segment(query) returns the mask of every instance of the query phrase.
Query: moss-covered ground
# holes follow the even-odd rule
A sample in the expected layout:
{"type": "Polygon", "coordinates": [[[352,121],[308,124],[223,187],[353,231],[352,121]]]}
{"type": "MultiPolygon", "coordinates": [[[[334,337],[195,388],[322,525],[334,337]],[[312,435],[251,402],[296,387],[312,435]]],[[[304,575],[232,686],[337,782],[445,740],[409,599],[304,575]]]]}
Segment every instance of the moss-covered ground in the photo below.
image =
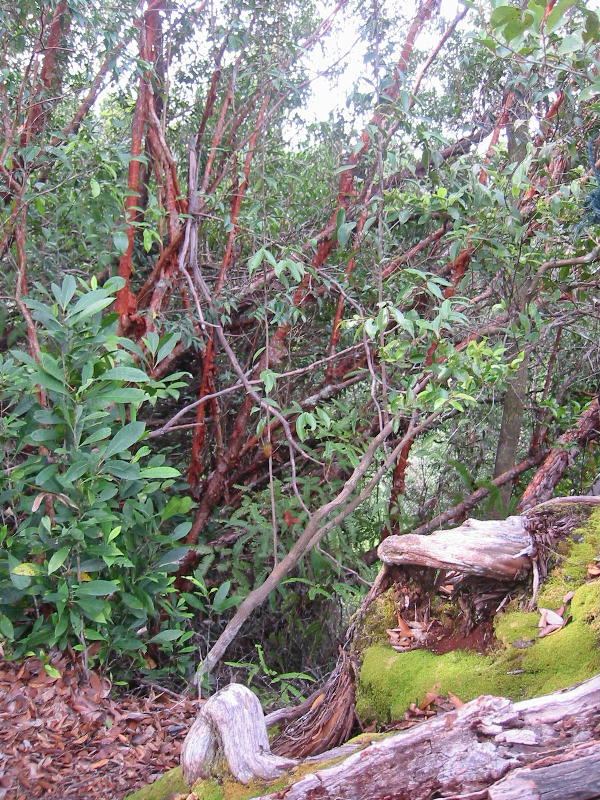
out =
{"type": "Polygon", "coordinates": [[[357,697],[357,713],[363,721],[377,720],[382,723],[401,718],[411,702],[419,702],[432,689],[441,694],[451,692],[466,702],[482,694],[496,694],[519,700],[554,691],[590,677],[600,669],[600,659],[598,647],[600,627],[599,599],[600,581],[586,582],[587,564],[598,557],[600,541],[600,510],[595,510],[583,527],[576,529],[566,541],[565,554],[559,565],[552,570],[540,591],[537,600],[538,607],[555,610],[559,608],[567,591],[575,592],[567,616],[572,617],[565,627],[543,638],[538,638],[539,614],[511,609],[495,617],[494,626],[499,645],[494,652],[486,655],[471,652],[453,651],[440,655],[421,649],[399,654],[386,644],[378,643],[364,650],[357,697]]]}
{"type": "MultiPolygon", "coordinates": [[[[342,760],[342,757],[304,762],[279,778],[269,782],[256,780],[244,785],[231,778],[198,780],[191,789],[185,784],[179,767],[169,771],[155,782],[127,796],[124,800],[172,800],[187,800],[191,792],[200,800],[246,800],[282,790],[305,775],[328,767],[342,760]]],[[[371,733],[362,735],[353,740],[361,749],[384,735],[371,733]]]]}
{"type": "MultiPolygon", "coordinates": [[[[499,647],[485,655],[457,650],[439,655],[423,649],[399,654],[390,647],[385,629],[395,626],[395,608],[392,589],[377,599],[354,642],[355,650],[362,651],[363,659],[357,695],[357,712],[364,721],[376,720],[382,723],[401,718],[411,702],[419,702],[429,690],[442,694],[451,692],[466,702],[482,694],[496,694],[519,700],[553,691],[585,679],[597,672],[600,666],[598,643],[600,628],[599,594],[600,580],[586,582],[587,564],[597,558],[600,545],[600,509],[592,514],[585,526],[574,531],[566,544],[561,562],[549,574],[538,595],[538,606],[557,610],[568,591],[575,591],[568,614],[572,618],[564,628],[543,638],[538,638],[539,614],[510,608],[495,618],[494,625],[499,647]]],[[[337,760],[305,763],[271,783],[256,781],[245,786],[229,778],[197,781],[192,793],[200,800],[244,800],[283,789],[303,775],[329,766],[337,760]]],[[[191,795],[179,768],[174,768],[153,783],[128,796],[125,800],[185,800],[191,795]]],[[[366,745],[379,734],[363,734],[359,739],[361,745],[366,745]]]]}

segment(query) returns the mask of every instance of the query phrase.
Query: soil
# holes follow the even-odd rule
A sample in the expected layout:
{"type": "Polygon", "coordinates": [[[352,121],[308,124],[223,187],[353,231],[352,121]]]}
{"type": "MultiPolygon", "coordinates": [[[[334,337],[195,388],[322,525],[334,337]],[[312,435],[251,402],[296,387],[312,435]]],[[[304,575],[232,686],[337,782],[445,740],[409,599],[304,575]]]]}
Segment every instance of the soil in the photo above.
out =
{"type": "Polygon", "coordinates": [[[198,711],[198,701],[171,693],[161,688],[141,687],[140,692],[115,697],[110,681],[58,655],[48,664],[50,675],[43,663],[35,657],[18,664],[0,660],[0,800],[64,800],[119,800],[129,793],[152,781],[179,762],[181,744],[198,711]]]}
{"type": "Polygon", "coordinates": [[[461,650],[483,654],[490,652],[498,643],[494,633],[493,623],[490,619],[479,624],[470,632],[466,634],[453,627],[445,628],[438,623],[434,624],[429,633],[427,643],[427,649],[436,654],[442,654],[457,650],[461,650]]]}

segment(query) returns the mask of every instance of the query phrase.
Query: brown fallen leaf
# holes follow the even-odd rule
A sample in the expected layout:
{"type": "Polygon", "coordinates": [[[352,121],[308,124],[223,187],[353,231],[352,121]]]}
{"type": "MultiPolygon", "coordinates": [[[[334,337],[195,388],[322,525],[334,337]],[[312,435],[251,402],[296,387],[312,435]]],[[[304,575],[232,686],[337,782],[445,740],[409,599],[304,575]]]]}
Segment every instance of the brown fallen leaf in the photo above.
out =
{"type": "Polygon", "coordinates": [[[540,629],[538,633],[538,638],[542,638],[558,630],[562,629],[563,625],[546,625],[545,627],[540,629]]]}
{"type": "Polygon", "coordinates": [[[104,758],[100,760],[91,764],[90,767],[91,770],[97,769],[109,763],[110,759],[108,758],[104,758]]]}
{"type": "Polygon", "coordinates": [[[540,620],[538,623],[538,627],[543,628],[548,625],[562,627],[564,624],[564,619],[560,614],[550,609],[540,608],[540,620]]]}
{"type": "Polygon", "coordinates": [[[448,692],[448,697],[449,699],[453,704],[456,709],[460,708],[466,704],[455,695],[451,692],[448,692]]]}
{"type": "Polygon", "coordinates": [[[600,576],[600,565],[596,562],[590,562],[587,566],[587,575],[588,579],[592,579],[600,576]]]}
{"type": "Polygon", "coordinates": [[[311,705],[310,710],[312,710],[316,708],[322,703],[325,698],[325,693],[320,693],[322,694],[318,695],[311,705]]]}
{"type": "Polygon", "coordinates": [[[402,631],[406,635],[411,635],[411,629],[409,625],[405,622],[399,613],[396,613],[397,621],[397,630],[402,631]]]}
{"type": "Polygon", "coordinates": [[[431,705],[439,699],[439,695],[434,691],[428,691],[425,695],[422,701],[419,705],[420,710],[425,710],[431,705]]]}

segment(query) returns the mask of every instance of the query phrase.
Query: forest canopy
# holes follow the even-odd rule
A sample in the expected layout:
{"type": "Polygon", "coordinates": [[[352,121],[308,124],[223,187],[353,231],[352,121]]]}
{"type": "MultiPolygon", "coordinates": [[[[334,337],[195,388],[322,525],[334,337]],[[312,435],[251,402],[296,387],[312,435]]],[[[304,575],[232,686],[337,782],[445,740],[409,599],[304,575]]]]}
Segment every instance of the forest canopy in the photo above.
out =
{"type": "Polygon", "coordinates": [[[464,3],[359,1],[317,2],[238,0],[232,2],[27,0],[2,9],[0,202],[0,449],[0,633],[9,657],[69,647],[116,675],[144,674],[188,682],[197,668],[216,685],[237,676],[287,700],[328,671],[348,615],[376,575],[375,547],[390,533],[429,532],[474,513],[484,518],[502,518],[553,495],[590,494],[598,483],[598,377],[600,221],[598,12],[581,0],[464,3]],[[341,102],[322,111],[336,91],[341,102]]]}

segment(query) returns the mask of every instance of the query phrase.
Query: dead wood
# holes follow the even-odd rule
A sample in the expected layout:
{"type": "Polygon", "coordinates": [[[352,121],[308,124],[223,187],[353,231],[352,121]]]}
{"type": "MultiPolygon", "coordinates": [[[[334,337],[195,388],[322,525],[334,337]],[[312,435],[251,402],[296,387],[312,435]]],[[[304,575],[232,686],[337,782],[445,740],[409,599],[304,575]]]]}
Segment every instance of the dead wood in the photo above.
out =
{"type": "Polygon", "coordinates": [[[487,796],[490,800],[576,800],[598,797],[600,792],[598,768],[600,761],[600,740],[556,753],[526,767],[515,770],[488,789],[487,796]]]}
{"type": "Polygon", "coordinates": [[[355,687],[357,663],[352,655],[342,651],[335,668],[320,692],[303,715],[295,722],[287,726],[273,742],[272,747],[274,752],[282,756],[301,758],[322,753],[347,740],[355,723],[355,687]]]}
{"type": "Polygon", "coordinates": [[[594,758],[600,744],[598,740],[600,675],[572,688],[516,704],[505,698],[484,696],[465,704],[462,708],[436,717],[416,727],[374,742],[337,764],[303,776],[282,792],[264,795],[259,800],[275,800],[284,796],[286,800],[348,800],[365,797],[375,800],[425,800],[435,795],[475,800],[535,800],[590,800],[598,796],[598,762],[594,758]]]}
{"type": "Polygon", "coordinates": [[[204,703],[183,744],[181,757],[182,770],[186,781],[191,784],[200,778],[205,778],[219,773],[221,761],[224,757],[233,776],[242,783],[247,783],[254,778],[269,780],[275,778],[284,770],[292,766],[297,762],[271,754],[263,712],[258,698],[247,688],[239,684],[231,684],[218,692],[204,703]]]}
{"type": "Polygon", "coordinates": [[[522,496],[519,506],[519,510],[525,510],[550,498],[555,488],[565,471],[576,455],[587,442],[597,440],[600,432],[599,409],[598,398],[596,397],[582,414],[576,426],[568,431],[559,438],[556,446],[550,452],[530,482],[522,496]]]}
{"type": "Polygon", "coordinates": [[[411,534],[387,537],[378,548],[378,556],[385,565],[403,565],[410,564],[436,568],[457,570],[464,573],[498,580],[513,581],[530,569],[531,561],[528,556],[532,551],[532,541],[522,517],[514,516],[502,521],[481,521],[470,519],[457,528],[424,536],[411,534]]]}

